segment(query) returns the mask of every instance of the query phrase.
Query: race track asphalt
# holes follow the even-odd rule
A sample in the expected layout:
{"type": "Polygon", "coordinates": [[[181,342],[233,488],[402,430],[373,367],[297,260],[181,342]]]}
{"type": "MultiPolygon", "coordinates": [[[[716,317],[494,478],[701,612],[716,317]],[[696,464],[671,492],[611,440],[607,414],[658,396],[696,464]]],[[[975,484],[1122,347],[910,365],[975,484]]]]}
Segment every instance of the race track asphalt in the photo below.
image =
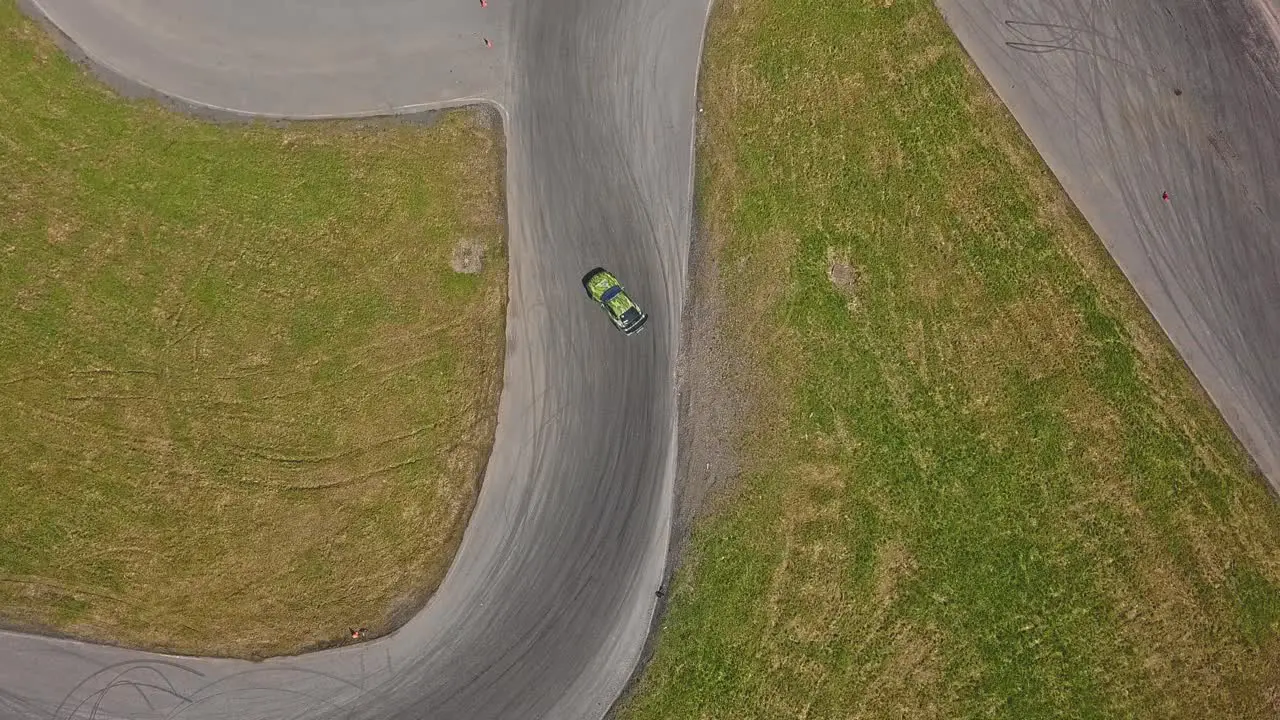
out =
{"type": "MultiPolygon", "coordinates": [[[[506,109],[511,276],[506,379],[494,452],[475,513],[454,566],[432,602],[400,631],[380,641],[263,663],[167,657],[24,635],[0,634],[0,718],[523,718],[594,718],[603,715],[633,668],[649,624],[666,548],[674,455],[674,363],[690,218],[690,169],[695,72],[706,5],[700,0],[489,0],[488,15],[451,0],[40,0],[41,5],[85,51],[116,74],[176,96],[238,111],[284,116],[360,115],[482,97],[506,109]],[[616,270],[654,316],[645,335],[622,339],[582,297],[578,278],[597,263],[616,270]],[[496,37],[490,56],[466,44],[496,37]]],[[[939,0],[950,22],[1262,463],[1275,469],[1277,376],[1263,372],[1277,354],[1277,247],[1270,221],[1279,212],[1275,167],[1276,98],[1269,45],[1242,0],[1111,3],[1100,0],[939,0]]]]}
{"type": "Polygon", "coordinates": [[[450,103],[457,98],[482,98],[502,106],[507,125],[510,292],[505,379],[494,450],[474,514],[452,568],[428,606],[395,634],[376,641],[263,663],[171,657],[33,636],[0,633],[0,718],[307,718],[533,719],[602,717],[635,667],[650,624],[667,548],[675,454],[674,364],[691,214],[691,164],[696,73],[707,6],[703,0],[489,0],[485,9],[472,0],[39,0],[40,9],[112,78],[226,110],[284,116],[361,115],[450,103]],[[579,278],[597,264],[616,271],[652,317],[644,333],[626,339],[585,296],[579,278]],[[467,58],[506,57],[502,74],[443,61],[452,47],[467,58]]]}
{"type": "Polygon", "coordinates": [[[1280,492],[1280,221],[1280,16],[1271,0],[936,0],[949,24],[1106,246],[1252,456],[1274,490],[1280,492]]]}

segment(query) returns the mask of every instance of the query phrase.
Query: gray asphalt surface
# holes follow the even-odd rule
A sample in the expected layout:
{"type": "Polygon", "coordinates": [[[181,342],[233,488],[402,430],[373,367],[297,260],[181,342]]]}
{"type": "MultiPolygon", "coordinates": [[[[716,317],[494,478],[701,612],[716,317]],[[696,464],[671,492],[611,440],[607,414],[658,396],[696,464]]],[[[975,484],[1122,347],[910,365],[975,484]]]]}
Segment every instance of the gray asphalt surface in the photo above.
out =
{"type": "MultiPolygon", "coordinates": [[[[41,0],[41,5],[93,57],[152,88],[209,105],[287,116],[368,114],[480,96],[508,110],[512,291],[506,376],[495,451],[475,515],[451,572],[430,605],[399,632],[381,641],[259,664],[167,657],[28,636],[0,633],[0,718],[574,718],[602,716],[633,666],[650,619],[667,539],[674,446],[673,369],[688,228],[694,76],[705,3],[673,0],[523,0],[513,9],[502,0],[489,2],[490,15],[444,0],[313,0],[41,0]],[[596,263],[618,271],[654,318],[645,335],[622,339],[582,297],[577,279],[596,263]],[[496,40],[492,56],[464,47],[477,33],[496,40]]],[[[1259,15],[1239,0],[1112,3],[1096,0],[939,0],[947,17],[1260,461],[1275,477],[1278,377],[1265,371],[1277,353],[1277,241],[1270,222],[1277,214],[1274,59],[1259,15]]]]}
{"type": "Polygon", "coordinates": [[[1280,213],[1280,26],[1273,0],[936,0],[949,24],[1103,241],[1275,489],[1280,492],[1280,213]]]}
{"type": "Polygon", "coordinates": [[[649,627],[667,548],[675,453],[674,366],[691,211],[691,163],[695,81],[706,3],[666,0],[491,0],[478,21],[479,2],[359,0],[297,2],[282,0],[40,0],[40,5],[88,55],[146,87],[210,106],[282,116],[357,115],[452,102],[458,66],[444,61],[461,35],[507,38],[505,70],[464,74],[456,93],[498,102],[507,116],[511,278],[506,375],[495,445],[476,510],[450,572],[429,605],[399,631],[381,640],[261,663],[173,657],[0,632],[0,718],[440,718],[597,718],[604,714],[633,670],[649,627]],[[645,332],[625,339],[585,297],[579,278],[595,264],[615,270],[652,317],[645,332]]]}
{"type": "Polygon", "coordinates": [[[369,115],[428,108],[480,99],[500,100],[509,69],[512,0],[496,0],[484,9],[477,0],[87,0],[20,0],[27,8],[37,8],[97,64],[118,76],[190,103],[250,114],[296,118],[369,115]]]}

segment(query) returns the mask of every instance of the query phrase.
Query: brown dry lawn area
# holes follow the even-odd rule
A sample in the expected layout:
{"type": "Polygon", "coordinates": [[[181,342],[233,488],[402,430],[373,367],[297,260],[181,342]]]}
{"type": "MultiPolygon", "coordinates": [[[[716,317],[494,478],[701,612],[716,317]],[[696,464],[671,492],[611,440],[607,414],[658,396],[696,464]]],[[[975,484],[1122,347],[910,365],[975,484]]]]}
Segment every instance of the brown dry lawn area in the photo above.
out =
{"type": "Polygon", "coordinates": [[[691,339],[707,358],[735,358],[710,369],[720,387],[753,389],[733,445],[740,475],[692,535],[651,665],[618,714],[627,720],[787,718],[1274,718],[1280,715],[1280,512],[1240,447],[1129,286],[927,0],[826,3],[815,0],[725,0],[718,5],[708,43],[700,149],[700,200],[710,260],[706,287],[734,324],[691,339]]]}
{"type": "Polygon", "coordinates": [[[93,639],[187,653],[263,656],[339,642],[350,625],[383,632],[424,600],[443,576],[469,515],[491,442],[502,371],[506,281],[500,129],[478,111],[452,112],[430,128],[401,123],[210,126],[148,104],[123,102],[67,60],[41,31],[5,0],[0,8],[0,316],[0,620],[10,626],[51,629],[93,639]],[[452,268],[459,247],[467,257],[463,273],[452,268]]]}

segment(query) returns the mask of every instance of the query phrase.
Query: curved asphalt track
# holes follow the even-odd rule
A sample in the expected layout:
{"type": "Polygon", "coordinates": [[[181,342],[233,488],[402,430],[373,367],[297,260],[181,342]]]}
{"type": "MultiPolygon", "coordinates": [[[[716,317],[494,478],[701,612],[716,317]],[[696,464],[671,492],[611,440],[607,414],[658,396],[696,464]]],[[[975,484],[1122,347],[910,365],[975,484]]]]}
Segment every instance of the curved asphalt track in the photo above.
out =
{"type": "MultiPolygon", "coordinates": [[[[242,112],[281,116],[362,115],[485,99],[507,110],[511,281],[506,378],[494,453],[475,513],[451,572],[427,607],[397,633],[380,641],[262,663],[169,657],[24,635],[0,634],[0,718],[594,718],[603,715],[633,668],[648,627],[666,548],[674,455],[674,362],[690,217],[690,169],[695,73],[706,0],[519,0],[491,0],[487,9],[456,0],[42,0],[39,4],[68,35],[111,73],[191,101],[242,112]],[[650,331],[630,340],[617,335],[581,296],[577,278],[596,263],[618,270],[653,315],[650,331]]],[[[1243,0],[1112,3],[1102,0],[940,0],[948,19],[1264,466],[1274,472],[1280,376],[1262,371],[1280,352],[1276,234],[1270,230],[1280,208],[1273,129],[1279,116],[1269,44],[1243,0]]]]}
{"type": "Polygon", "coordinates": [[[489,0],[487,9],[470,0],[39,0],[39,9],[108,73],[187,100],[239,112],[284,116],[365,115],[482,97],[503,107],[507,118],[510,287],[506,369],[495,446],[475,512],[450,572],[426,608],[394,635],[372,642],[262,663],[170,657],[23,635],[0,634],[0,718],[460,718],[598,718],[606,712],[636,665],[651,620],[667,547],[675,454],[674,362],[691,216],[691,163],[696,71],[707,5],[704,0],[489,0]],[[617,271],[652,317],[644,334],[623,338],[584,296],[579,278],[595,264],[617,271]]]}

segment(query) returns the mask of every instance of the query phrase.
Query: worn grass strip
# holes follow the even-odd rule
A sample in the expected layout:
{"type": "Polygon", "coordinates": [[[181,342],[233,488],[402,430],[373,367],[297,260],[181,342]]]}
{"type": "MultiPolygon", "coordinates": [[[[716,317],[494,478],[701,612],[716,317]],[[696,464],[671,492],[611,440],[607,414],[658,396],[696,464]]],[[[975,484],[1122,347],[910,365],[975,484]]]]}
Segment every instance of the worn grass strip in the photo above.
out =
{"type": "Polygon", "coordinates": [[[470,511],[490,443],[501,376],[505,290],[500,134],[471,112],[450,113],[432,128],[390,123],[214,127],[145,104],[122,102],[66,59],[43,33],[5,0],[0,3],[0,432],[0,619],[13,626],[50,628],[96,639],[194,653],[268,655],[336,641],[353,625],[380,631],[422,600],[442,577],[470,511]],[[459,242],[484,252],[482,273],[455,273],[450,263],[459,242]]]}
{"type": "Polygon", "coordinates": [[[632,720],[678,718],[1272,718],[1280,710],[1280,514],[1234,438],[928,1],[724,0],[715,13],[704,71],[704,125],[699,147],[701,206],[724,286],[725,317],[756,319],[749,331],[723,333],[729,351],[752,361],[725,384],[753,390],[756,413],[740,431],[742,477],[717,514],[695,532],[651,666],[619,714],[632,720]]]}

